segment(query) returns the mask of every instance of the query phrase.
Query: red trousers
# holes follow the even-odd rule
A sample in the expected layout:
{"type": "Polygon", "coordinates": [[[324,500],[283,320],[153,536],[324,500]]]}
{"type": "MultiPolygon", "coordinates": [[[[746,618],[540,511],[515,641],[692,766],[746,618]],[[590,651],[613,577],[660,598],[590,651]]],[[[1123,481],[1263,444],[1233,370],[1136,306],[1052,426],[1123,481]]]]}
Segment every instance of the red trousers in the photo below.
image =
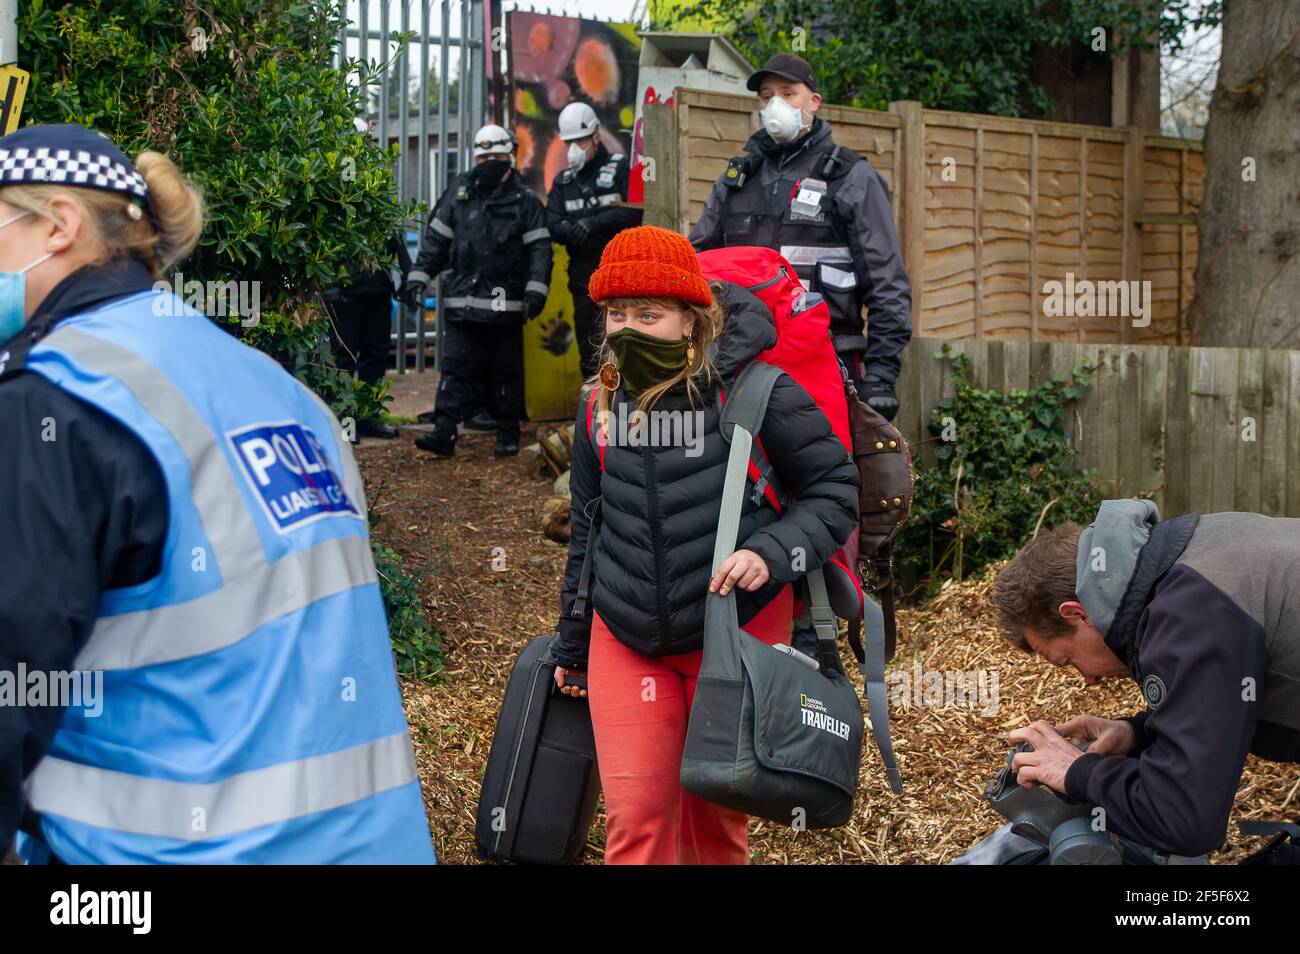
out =
{"type": "MultiPolygon", "coordinates": [[[[618,641],[595,613],[588,662],[589,700],[606,809],[606,864],[748,864],[747,815],[706,802],[681,789],[679,774],[687,726],[703,651],[653,658],[640,654],[618,641]]],[[[750,635],[767,643],[790,643],[793,608],[792,588],[787,586],[743,628],[750,635]]]]}

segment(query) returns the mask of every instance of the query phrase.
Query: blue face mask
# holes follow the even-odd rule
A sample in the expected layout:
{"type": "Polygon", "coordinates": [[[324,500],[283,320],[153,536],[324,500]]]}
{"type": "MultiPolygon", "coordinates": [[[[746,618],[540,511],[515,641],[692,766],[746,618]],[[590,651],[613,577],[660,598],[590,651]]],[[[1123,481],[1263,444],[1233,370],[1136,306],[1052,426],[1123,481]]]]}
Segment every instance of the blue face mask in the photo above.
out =
{"type": "MultiPolygon", "coordinates": [[[[6,342],[17,334],[25,326],[25,280],[24,273],[52,257],[53,253],[49,252],[16,272],[0,272],[0,343],[6,342]]],[[[24,211],[0,224],[0,229],[31,214],[24,211]]]]}

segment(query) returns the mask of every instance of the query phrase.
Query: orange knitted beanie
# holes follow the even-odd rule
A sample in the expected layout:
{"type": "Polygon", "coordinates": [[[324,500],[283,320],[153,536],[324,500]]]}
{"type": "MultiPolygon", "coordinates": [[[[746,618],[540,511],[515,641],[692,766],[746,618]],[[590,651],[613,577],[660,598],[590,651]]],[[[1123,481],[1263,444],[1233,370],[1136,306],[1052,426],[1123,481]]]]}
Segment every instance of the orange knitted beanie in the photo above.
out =
{"type": "Polygon", "coordinates": [[[620,231],[608,242],[602,254],[600,266],[589,280],[589,296],[598,302],[614,298],[668,298],[708,306],[712,301],[712,294],[701,272],[695,251],[688,240],[676,232],[653,226],[641,226],[620,231]]]}

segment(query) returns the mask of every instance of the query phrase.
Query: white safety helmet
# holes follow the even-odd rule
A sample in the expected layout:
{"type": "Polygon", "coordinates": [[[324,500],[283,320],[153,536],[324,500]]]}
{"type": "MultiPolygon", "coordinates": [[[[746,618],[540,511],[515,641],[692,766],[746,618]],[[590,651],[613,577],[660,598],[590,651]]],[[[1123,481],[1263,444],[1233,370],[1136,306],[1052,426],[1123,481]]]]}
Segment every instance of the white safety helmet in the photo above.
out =
{"type": "Polygon", "coordinates": [[[600,121],[591,106],[582,102],[573,102],[564,107],[558,118],[559,137],[564,141],[569,141],[585,138],[592,135],[600,125],[600,121]]]}
{"type": "Polygon", "coordinates": [[[512,133],[500,125],[494,124],[486,124],[475,133],[473,143],[473,155],[474,159],[487,155],[513,156],[516,142],[512,133]]]}

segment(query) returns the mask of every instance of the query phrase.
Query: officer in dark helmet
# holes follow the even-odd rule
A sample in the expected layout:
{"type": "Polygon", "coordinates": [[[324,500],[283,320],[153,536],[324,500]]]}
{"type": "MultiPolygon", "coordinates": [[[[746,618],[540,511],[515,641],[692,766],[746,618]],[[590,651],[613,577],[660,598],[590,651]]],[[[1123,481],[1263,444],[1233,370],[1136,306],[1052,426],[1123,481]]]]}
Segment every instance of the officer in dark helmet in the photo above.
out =
{"type": "Polygon", "coordinates": [[[622,207],[616,203],[627,200],[630,163],[624,155],[610,153],[600,137],[600,121],[592,107],[586,103],[576,102],[567,105],[558,116],[558,136],[567,143],[568,167],[555,178],[548,197],[547,222],[553,238],[568,248],[568,282],[574,305],[574,321],[584,379],[596,373],[596,348],[592,334],[600,310],[588,294],[588,281],[600,263],[601,255],[610,238],[624,229],[641,225],[642,210],[622,207]]]}
{"type": "Polygon", "coordinates": [[[748,139],[744,155],[733,158],[717,181],[689,238],[698,251],[727,246],[756,245],[778,249],[796,270],[804,285],[827,300],[836,347],[856,380],[859,394],[886,418],[893,419],[899,408],[894,386],[901,367],[900,355],[911,336],[911,286],[902,261],[886,183],[864,158],[834,142],[829,124],[815,114],[821,102],[814,73],[807,62],[794,54],[778,54],[750,77],[747,86],[760,95],[762,128],[748,139]],[[866,305],[868,325],[864,335],[862,308],[866,305]]]}
{"type": "Polygon", "coordinates": [[[520,419],[524,416],[522,326],[543,310],[548,294],[553,257],[542,202],[513,172],[515,141],[511,133],[499,125],[487,124],[475,134],[473,146],[476,166],[452,182],[430,217],[415,266],[407,275],[404,296],[413,308],[421,307],[430,278],[447,268],[449,272],[441,288],[446,318],[441,375],[437,392],[433,430],[417,439],[416,446],[446,458],[453,455],[458,425],[474,408],[476,384],[487,380],[490,410],[497,423],[496,455],[503,457],[519,453],[520,419]]]}

